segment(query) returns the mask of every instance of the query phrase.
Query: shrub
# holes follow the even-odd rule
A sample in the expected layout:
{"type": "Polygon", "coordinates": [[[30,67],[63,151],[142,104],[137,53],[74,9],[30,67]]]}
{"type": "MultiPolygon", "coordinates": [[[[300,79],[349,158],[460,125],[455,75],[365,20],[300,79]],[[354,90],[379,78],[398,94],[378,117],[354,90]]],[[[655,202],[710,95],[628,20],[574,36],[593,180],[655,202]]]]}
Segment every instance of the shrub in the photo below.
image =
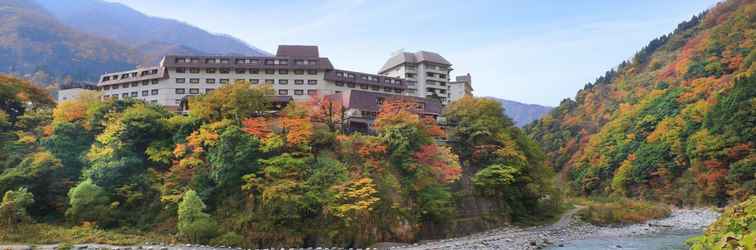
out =
{"type": "Polygon", "coordinates": [[[2,201],[0,204],[0,226],[11,228],[13,228],[22,222],[29,221],[30,219],[26,210],[26,208],[34,202],[33,193],[28,192],[26,188],[20,188],[15,191],[7,191],[4,195],[2,201]]]}
{"type": "Polygon", "coordinates": [[[219,246],[241,246],[243,242],[243,237],[240,235],[234,232],[228,232],[215,238],[210,241],[210,245],[219,246]]]}
{"type": "Polygon", "coordinates": [[[637,200],[623,199],[615,201],[600,202],[594,201],[589,203],[587,207],[577,214],[584,220],[595,225],[614,225],[642,223],[648,220],[666,217],[670,214],[670,210],[666,205],[637,200]]]}
{"type": "Polygon", "coordinates": [[[704,235],[689,239],[686,243],[690,245],[692,250],[707,249],[752,249],[756,244],[756,215],[756,197],[753,196],[744,202],[730,207],[729,206],[716,222],[709,226],[704,235]]]}
{"type": "Polygon", "coordinates": [[[70,207],[66,210],[66,216],[70,218],[73,222],[92,221],[97,222],[101,225],[106,224],[109,219],[110,210],[109,203],[110,203],[109,198],[103,189],[94,184],[89,178],[69,191],[68,195],[70,207]]]}

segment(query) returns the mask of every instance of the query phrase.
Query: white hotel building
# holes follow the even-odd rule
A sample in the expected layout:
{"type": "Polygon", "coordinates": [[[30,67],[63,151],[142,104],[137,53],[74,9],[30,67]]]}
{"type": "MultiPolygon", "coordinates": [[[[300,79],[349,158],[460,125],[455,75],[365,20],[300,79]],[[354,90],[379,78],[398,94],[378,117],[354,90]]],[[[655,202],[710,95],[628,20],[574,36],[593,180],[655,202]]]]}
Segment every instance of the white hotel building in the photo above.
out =
{"type": "Polygon", "coordinates": [[[348,95],[354,90],[392,95],[405,95],[421,97],[428,97],[435,92],[445,103],[449,96],[448,76],[451,64],[437,54],[429,52],[419,52],[421,56],[399,60],[399,64],[393,63],[397,60],[392,57],[387,64],[394,66],[380,70],[382,74],[373,74],[335,69],[327,57],[319,57],[318,46],[280,45],[275,56],[266,57],[169,55],[163,58],[158,66],[105,74],[101,76],[97,88],[105,98],[134,98],[162,105],[173,110],[178,110],[179,105],[184,97],[204,94],[226,84],[242,80],[247,81],[252,85],[265,84],[271,86],[276,96],[290,97],[296,100],[306,100],[311,95],[328,95],[342,93],[348,95]],[[423,76],[412,75],[411,72],[417,72],[423,76]]]}

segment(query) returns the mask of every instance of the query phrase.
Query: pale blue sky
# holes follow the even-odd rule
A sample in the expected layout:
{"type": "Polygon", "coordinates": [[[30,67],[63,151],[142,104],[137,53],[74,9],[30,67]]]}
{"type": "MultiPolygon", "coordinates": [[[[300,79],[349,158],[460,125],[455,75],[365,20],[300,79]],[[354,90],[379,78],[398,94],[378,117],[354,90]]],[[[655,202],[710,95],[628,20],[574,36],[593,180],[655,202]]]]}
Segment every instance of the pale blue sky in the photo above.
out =
{"type": "Polygon", "coordinates": [[[303,44],[320,46],[321,56],[329,57],[334,65],[339,68],[375,73],[394,50],[403,49],[408,51],[425,50],[438,52],[454,64],[452,76],[471,72],[476,95],[498,97],[529,103],[556,105],[564,98],[573,97],[580,88],[620,62],[630,57],[650,40],[674,30],[677,24],[715,5],[716,0],[645,0],[625,1],[603,0],[540,1],[476,0],[451,1],[439,0],[420,1],[400,0],[382,0],[378,1],[348,0],[319,1],[309,0],[284,1],[206,0],[109,0],[122,3],[149,15],[176,19],[213,32],[230,34],[258,48],[274,53],[278,44],[303,44]]]}

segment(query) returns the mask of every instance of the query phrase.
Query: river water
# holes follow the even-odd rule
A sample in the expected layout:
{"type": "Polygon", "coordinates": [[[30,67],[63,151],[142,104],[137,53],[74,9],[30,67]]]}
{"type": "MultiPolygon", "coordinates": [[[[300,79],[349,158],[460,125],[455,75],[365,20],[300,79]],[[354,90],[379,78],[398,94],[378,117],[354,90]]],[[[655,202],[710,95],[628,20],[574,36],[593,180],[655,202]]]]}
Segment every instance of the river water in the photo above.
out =
{"type": "Polygon", "coordinates": [[[692,230],[660,232],[650,235],[624,236],[588,238],[566,242],[563,247],[553,246],[546,249],[558,250],[593,250],[616,249],[661,250],[666,250],[689,249],[685,242],[688,238],[703,234],[703,229],[699,230],[692,230]]]}

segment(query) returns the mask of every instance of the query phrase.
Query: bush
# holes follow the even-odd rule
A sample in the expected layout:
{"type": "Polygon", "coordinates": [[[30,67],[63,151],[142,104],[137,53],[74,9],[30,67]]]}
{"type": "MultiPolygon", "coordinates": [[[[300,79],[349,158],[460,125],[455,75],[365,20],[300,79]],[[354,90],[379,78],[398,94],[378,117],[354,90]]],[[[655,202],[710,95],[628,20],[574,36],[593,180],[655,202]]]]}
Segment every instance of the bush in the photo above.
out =
{"type": "Polygon", "coordinates": [[[75,222],[92,221],[97,222],[101,225],[107,224],[110,216],[109,198],[103,189],[94,184],[89,178],[69,191],[68,195],[70,207],[66,210],[66,216],[75,222]]]}
{"type": "Polygon", "coordinates": [[[702,249],[753,249],[752,247],[756,246],[756,217],[756,197],[753,196],[744,202],[727,208],[717,221],[710,225],[703,236],[701,236],[689,239],[686,243],[691,245],[691,249],[697,250],[702,249]]]}
{"type": "Polygon", "coordinates": [[[0,204],[0,226],[11,228],[13,228],[22,222],[29,221],[30,219],[26,210],[26,208],[34,202],[33,193],[28,192],[26,188],[20,188],[16,191],[7,191],[4,195],[2,201],[0,204]]]}
{"type": "Polygon", "coordinates": [[[609,201],[603,202],[595,201],[589,202],[587,207],[579,212],[578,215],[582,219],[594,225],[617,225],[642,223],[648,220],[663,218],[669,216],[671,210],[666,205],[642,201],[626,199],[621,199],[616,201],[609,201]]]}
{"type": "Polygon", "coordinates": [[[243,242],[243,237],[240,235],[234,232],[228,232],[211,240],[209,245],[218,246],[241,246],[243,242]]]}

